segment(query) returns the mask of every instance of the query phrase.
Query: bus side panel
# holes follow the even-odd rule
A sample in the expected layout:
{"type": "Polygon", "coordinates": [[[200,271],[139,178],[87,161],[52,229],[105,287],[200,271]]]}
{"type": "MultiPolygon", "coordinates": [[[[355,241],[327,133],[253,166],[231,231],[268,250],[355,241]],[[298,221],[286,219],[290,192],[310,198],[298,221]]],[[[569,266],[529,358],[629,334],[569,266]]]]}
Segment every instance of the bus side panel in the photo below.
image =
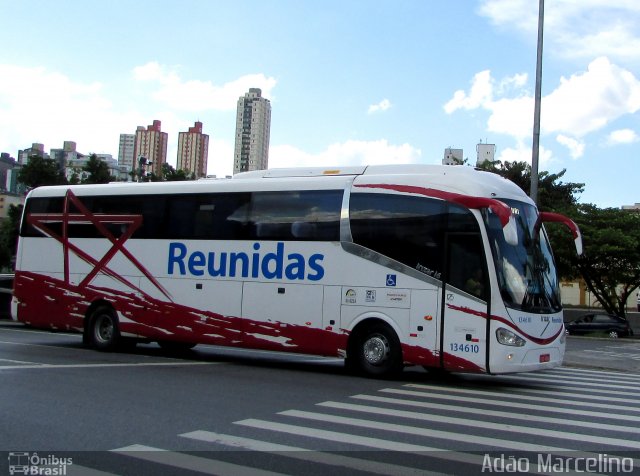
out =
{"type": "Polygon", "coordinates": [[[85,296],[80,293],[72,291],[64,283],[61,276],[48,276],[44,274],[21,271],[16,271],[14,283],[14,297],[17,309],[17,320],[36,327],[44,327],[56,329],[76,330],[82,331],[84,312],[89,304],[85,296]]]}

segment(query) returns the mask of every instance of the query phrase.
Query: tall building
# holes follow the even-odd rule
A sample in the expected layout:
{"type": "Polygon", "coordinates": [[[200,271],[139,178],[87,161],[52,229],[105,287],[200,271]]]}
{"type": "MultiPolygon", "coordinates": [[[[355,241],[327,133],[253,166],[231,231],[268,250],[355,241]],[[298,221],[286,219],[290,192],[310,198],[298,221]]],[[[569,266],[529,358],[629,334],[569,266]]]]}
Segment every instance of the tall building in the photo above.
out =
{"type": "Polygon", "coordinates": [[[118,165],[123,168],[128,172],[132,171],[137,164],[134,165],[134,160],[135,154],[134,154],[136,134],[120,134],[119,144],[118,161],[118,165]]]}
{"type": "Polygon", "coordinates": [[[202,133],[202,123],[198,121],[186,132],[180,132],[178,139],[177,164],[177,168],[194,175],[196,179],[206,177],[208,154],[209,136],[202,133]]]}
{"type": "Polygon", "coordinates": [[[476,164],[478,166],[487,161],[491,162],[495,160],[496,146],[495,144],[491,144],[485,143],[480,142],[476,147],[477,153],[477,160],[476,164]]]}
{"type": "Polygon", "coordinates": [[[463,149],[454,149],[449,147],[445,149],[444,153],[444,157],[442,163],[444,165],[462,165],[464,160],[463,157],[463,149]]]}
{"type": "Polygon", "coordinates": [[[11,186],[7,179],[8,176],[10,176],[10,171],[16,168],[17,164],[15,158],[11,157],[9,153],[3,152],[0,155],[0,191],[6,190],[11,191],[11,186]]]}
{"type": "Polygon", "coordinates": [[[85,155],[77,151],[77,144],[72,141],[63,141],[63,148],[54,148],[50,149],[50,158],[57,162],[60,170],[64,171],[71,162],[76,160],[83,159],[85,155]]]}
{"type": "Polygon", "coordinates": [[[74,176],[81,181],[86,179],[90,174],[84,170],[92,155],[95,155],[97,159],[101,160],[107,165],[109,172],[113,179],[113,181],[126,181],[128,177],[121,175],[117,160],[113,158],[111,154],[97,153],[88,155],[78,154],[76,158],[68,159],[66,163],[65,172],[67,180],[71,181],[74,176]]]}
{"type": "Polygon", "coordinates": [[[44,158],[49,158],[49,156],[44,150],[44,145],[40,143],[33,143],[31,147],[18,152],[18,164],[22,165],[26,165],[30,156],[35,155],[44,158]]]}
{"type": "Polygon", "coordinates": [[[145,157],[147,165],[145,169],[147,173],[152,173],[158,176],[161,174],[162,166],[166,162],[168,138],[168,134],[161,131],[161,120],[154,120],[152,125],[149,125],[146,129],[142,126],[138,126],[135,134],[134,155],[135,167],[139,168],[139,161],[141,157],[145,157]]]}
{"type": "Polygon", "coordinates": [[[261,97],[261,88],[250,88],[249,92],[238,99],[237,106],[236,132],[234,158],[234,174],[239,172],[268,169],[268,158],[270,131],[271,113],[270,100],[261,97]]]}

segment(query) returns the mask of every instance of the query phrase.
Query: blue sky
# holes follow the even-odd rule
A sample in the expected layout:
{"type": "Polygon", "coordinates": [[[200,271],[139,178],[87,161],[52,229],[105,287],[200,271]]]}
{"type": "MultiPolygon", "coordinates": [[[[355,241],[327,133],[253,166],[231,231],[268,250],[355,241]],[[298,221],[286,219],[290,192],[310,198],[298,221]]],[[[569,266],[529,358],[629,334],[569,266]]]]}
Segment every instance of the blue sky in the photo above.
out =
{"type": "MultiPolygon", "coordinates": [[[[210,137],[209,174],[228,175],[232,171],[236,100],[251,87],[260,87],[273,106],[269,167],[394,163],[441,163],[445,147],[461,148],[474,165],[478,141],[496,144],[499,160],[531,160],[538,6],[536,0],[320,0],[211,0],[110,2],[1,0],[2,44],[0,51],[0,150],[13,156],[36,141],[44,144],[46,150],[61,147],[64,140],[76,141],[79,151],[118,154],[118,136],[159,119],[169,136],[168,162],[175,165],[178,134],[200,120],[210,137]]],[[[542,95],[541,170],[567,170],[564,180],[587,184],[580,200],[605,207],[640,203],[640,8],[638,0],[547,0],[545,6],[545,33],[542,95]]]]}

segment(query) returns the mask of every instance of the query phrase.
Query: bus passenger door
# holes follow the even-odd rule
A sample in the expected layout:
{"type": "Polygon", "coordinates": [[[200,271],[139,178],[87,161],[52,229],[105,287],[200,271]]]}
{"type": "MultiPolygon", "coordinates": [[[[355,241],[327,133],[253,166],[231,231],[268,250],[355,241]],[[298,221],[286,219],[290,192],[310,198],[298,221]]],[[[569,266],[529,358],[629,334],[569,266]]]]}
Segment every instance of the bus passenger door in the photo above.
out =
{"type": "Polygon", "coordinates": [[[446,237],[445,251],[446,257],[442,301],[440,348],[440,364],[445,370],[483,372],[487,371],[487,330],[489,325],[488,314],[488,301],[489,291],[486,265],[480,233],[448,233],[446,237]]]}

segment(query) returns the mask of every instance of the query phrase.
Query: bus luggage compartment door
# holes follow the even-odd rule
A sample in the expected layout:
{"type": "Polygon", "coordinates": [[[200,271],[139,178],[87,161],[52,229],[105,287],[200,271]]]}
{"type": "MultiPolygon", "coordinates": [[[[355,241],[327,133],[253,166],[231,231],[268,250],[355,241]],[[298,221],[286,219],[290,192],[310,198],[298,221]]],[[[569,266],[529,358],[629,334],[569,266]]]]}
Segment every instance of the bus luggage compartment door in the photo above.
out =
{"type": "Polygon", "coordinates": [[[248,347],[305,353],[316,353],[315,345],[319,343],[316,334],[318,330],[322,329],[323,319],[323,286],[313,285],[282,283],[247,282],[243,283],[242,315],[244,322],[244,340],[248,347]]]}

